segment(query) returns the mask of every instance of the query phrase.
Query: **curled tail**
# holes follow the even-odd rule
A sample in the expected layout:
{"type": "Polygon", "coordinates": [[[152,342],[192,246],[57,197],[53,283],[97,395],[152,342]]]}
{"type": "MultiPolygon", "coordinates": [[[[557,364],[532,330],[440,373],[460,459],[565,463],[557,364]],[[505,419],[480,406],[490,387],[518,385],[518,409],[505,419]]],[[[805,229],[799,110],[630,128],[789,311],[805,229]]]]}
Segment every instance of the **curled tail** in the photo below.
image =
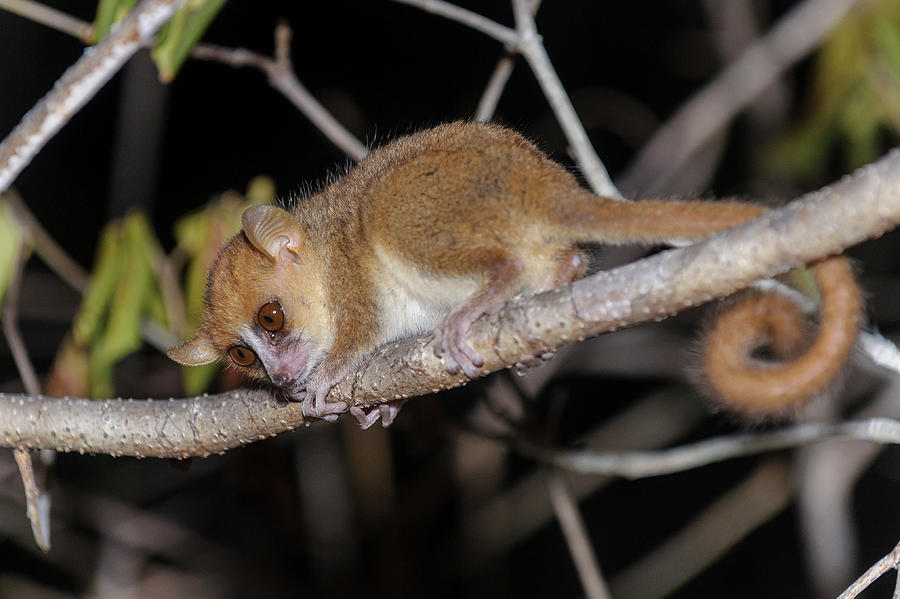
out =
{"type": "Polygon", "coordinates": [[[704,375],[715,394],[731,409],[750,414],[778,413],[788,410],[819,394],[829,387],[844,368],[857,335],[863,301],[848,261],[839,255],[815,262],[811,267],[820,289],[821,300],[818,329],[812,341],[804,348],[807,337],[806,318],[792,301],[773,293],[752,293],[731,306],[718,317],[707,334],[703,351],[704,375]],[[765,346],[778,362],[759,359],[754,354],[765,346]]]}
{"type": "MultiPolygon", "coordinates": [[[[811,267],[819,286],[821,298],[818,329],[809,344],[807,319],[792,301],[775,293],[750,293],[723,311],[708,332],[703,351],[705,378],[713,393],[734,411],[759,414],[783,412],[819,394],[830,386],[845,366],[857,334],[861,316],[862,299],[848,261],[839,255],[815,262],[811,267]],[[764,347],[775,360],[762,360],[756,356],[764,347]]],[[[657,201],[616,202],[585,193],[572,195],[555,205],[554,219],[560,226],[560,234],[578,242],[623,243],[648,243],[698,239],[745,222],[766,212],[767,208],[749,203],[724,201],[657,201]]]]}

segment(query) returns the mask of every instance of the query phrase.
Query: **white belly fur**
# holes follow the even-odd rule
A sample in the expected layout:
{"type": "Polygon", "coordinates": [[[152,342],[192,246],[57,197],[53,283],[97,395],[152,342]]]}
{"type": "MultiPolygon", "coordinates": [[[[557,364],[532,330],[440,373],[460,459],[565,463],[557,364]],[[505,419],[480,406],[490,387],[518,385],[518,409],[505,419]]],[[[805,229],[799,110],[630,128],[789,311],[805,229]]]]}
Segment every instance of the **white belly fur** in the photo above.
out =
{"type": "Polygon", "coordinates": [[[420,272],[405,260],[390,254],[381,247],[376,245],[375,254],[384,266],[382,279],[375,282],[378,290],[379,311],[382,315],[381,336],[386,341],[412,336],[432,329],[448,314],[478,290],[480,284],[475,278],[461,277],[435,277],[420,272]]]}

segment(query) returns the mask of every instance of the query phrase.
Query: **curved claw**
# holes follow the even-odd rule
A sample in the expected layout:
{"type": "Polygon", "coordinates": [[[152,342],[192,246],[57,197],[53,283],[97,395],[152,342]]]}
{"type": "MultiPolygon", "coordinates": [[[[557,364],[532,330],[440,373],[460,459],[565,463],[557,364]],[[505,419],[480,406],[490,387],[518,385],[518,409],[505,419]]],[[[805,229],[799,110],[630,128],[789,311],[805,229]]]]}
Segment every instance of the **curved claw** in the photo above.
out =
{"type": "Polygon", "coordinates": [[[339,414],[343,413],[348,411],[348,406],[346,402],[327,402],[326,398],[333,384],[325,382],[316,382],[310,381],[306,387],[306,393],[303,399],[302,412],[304,416],[318,418],[333,422],[337,420],[339,414]]]}

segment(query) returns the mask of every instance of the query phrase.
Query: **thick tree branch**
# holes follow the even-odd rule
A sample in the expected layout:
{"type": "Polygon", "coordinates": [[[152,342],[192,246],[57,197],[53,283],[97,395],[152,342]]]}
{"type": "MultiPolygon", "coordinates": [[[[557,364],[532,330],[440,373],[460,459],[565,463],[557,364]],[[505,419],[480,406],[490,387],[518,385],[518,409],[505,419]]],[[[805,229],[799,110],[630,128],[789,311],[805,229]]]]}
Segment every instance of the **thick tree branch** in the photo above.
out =
{"type": "Polygon", "coordinates": [[[267,390],[244,390],[183,400],[100,400],[36,397],[25,395],[0,394],[0,444],[11,447],[50,448],[58,450],[144,457],[177,457],[206,456],[271,436],[303,424],[299,403],[280,402],[267,390]]]}
{"type": "MultiPolygon", "coordinates": [[[[512,365],[522,357],[639,322],[659,319],[690,306],[730,294],[757,279],[771,276],[881,234],[900,222],[900,151],[896,151],[836,184],[810,194],[785,208],[690,247],[661,253],[650,258],[609,271],[535,297],[513,301],[499,314],[476,321],[469,333],[469,340],[485,359],[485,373],[512,365]]],[[[280,402],[267,391],[239,391],[233,393],[175,401],[99,401],[39,398],[23,395],[0,396],[0,445],[71,451],[165,457],[184,457],[219,452],[297,427],[303,422],[298,404],[280,402]]],[[[448,374],[426,337],[404,340],[382,348],[352,376],[333,389],[332,396],[360,406],[369,406],[396,398],[409,397],[465,384],[465,376],[448,374]]]]}

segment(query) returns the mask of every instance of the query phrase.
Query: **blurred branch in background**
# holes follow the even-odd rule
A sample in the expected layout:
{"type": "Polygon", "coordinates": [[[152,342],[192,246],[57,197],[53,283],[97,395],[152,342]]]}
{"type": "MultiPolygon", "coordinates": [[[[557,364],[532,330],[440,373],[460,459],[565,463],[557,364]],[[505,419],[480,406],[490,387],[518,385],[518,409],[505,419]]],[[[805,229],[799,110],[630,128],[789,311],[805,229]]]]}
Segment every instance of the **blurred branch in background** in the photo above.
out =
{"type": "Polygon", "coordinates": [[[653,136],[639,153],[626,173],[620,177],[620,186],[628,193],[639,192],[644,195],[653,195],[665,191],[670,181],[689,161],[695,152],[788,68],[812,50],[855,4],[857,0],[805,0],[792,9],[764,35],[751,44],[737,59],[726,67],[714,80],[692,96],[653,136]]]}

